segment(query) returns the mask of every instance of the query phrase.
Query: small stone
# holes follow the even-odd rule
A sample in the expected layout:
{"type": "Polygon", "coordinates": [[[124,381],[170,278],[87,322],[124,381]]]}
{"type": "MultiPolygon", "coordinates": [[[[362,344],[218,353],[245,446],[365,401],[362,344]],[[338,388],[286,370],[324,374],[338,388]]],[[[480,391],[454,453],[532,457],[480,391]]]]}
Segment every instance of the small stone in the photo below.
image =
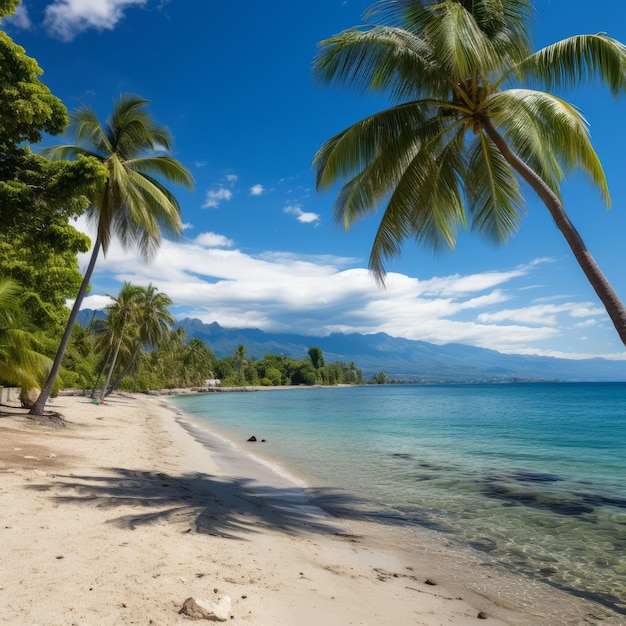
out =
{"type": "Polygon", "coordinates": [[[248,442],[256,442],[257,440],[258,439],[254,436],[252,436],[247,439],[248,442]]]}
{"type": "Polygon", "coordinates": [[[488,618],[487,614],[486,613],[481,611],[481,612],[478,613],[477,617],[478,619],[482,619],[484,620],[488,618]]]}
{"type": "Polygon", "coordinates": [[[194,598],[191,597],[186,599],[183,605],[179,611],[179,614],[186,615],[195,619],[208,619],[211,617],[211,613],[203,606],[198,604],[194,598]]]}
{"type": "Polygon", "coordinates": [[[433,580],[429,578],[424,581],[425,584],[433,586],[437,585],[437,583],[433,580]]]}

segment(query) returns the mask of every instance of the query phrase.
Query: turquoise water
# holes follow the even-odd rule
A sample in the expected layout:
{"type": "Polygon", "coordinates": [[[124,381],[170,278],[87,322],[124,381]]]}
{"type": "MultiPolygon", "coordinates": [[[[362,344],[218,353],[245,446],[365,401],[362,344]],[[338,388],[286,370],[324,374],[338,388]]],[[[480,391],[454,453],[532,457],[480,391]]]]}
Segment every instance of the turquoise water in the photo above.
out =
{"type": "Polygon", "coordinates": [[[337,515],[371,518],[386,524],[408,527],[417,525],[432,528],[523,575],[542,580],[569,593],[591,599],[626,616],[626,384],[541,384],[401,386],[279,390],[250,393],[217,393],[175,398],[173,403],[246,448],[245,440],[251,435],[268,440],[251,447],[305,480],[314,501],[337,515]]]}

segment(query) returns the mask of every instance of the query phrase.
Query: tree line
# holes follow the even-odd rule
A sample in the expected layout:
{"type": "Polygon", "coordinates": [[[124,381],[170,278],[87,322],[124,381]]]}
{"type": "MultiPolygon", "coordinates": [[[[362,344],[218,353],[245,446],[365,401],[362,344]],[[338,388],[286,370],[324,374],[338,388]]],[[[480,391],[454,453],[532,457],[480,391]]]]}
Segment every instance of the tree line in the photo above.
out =
{"type": "Polygon", "coordinates": [[[160,292],[151,284],[144,287],[125,282],[119,293],[105,309],[106,317],[97,319],[95,311],[87,328],[77,327],[72,336],[73,351],[81,356],[78,362],[65,361],[64,365],[75,370],[74,384],[82,388],[91,387],[93,397],[103,401],[114,390],[139,391],[196,387],[218,384],[222,386],[265,386],[363,384],[362,371],[352,363],[326,363],[321,349],[313,345],[308,351],[308,358],[296,359],[282,355],[267,354],[261,359],[250,357],[244,345],[239,345],[230,356],[218,360],[213,352],[200,338],[187,339],[184,328],[174,326],[175,321],[168,310],[173,301],[165,294],[160,292]]]}

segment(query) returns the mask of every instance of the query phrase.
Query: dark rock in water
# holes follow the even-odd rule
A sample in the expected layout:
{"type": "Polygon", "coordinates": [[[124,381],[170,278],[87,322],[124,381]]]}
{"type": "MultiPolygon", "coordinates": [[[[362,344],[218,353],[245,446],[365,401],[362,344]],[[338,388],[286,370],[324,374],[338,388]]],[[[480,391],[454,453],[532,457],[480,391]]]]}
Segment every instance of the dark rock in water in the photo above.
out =
{"type": "Polygon", "coordinates": [[[555,567],[549,566],[548,567],[544,567],[539,570],[540,575],[541,574],[548,575],[555,574],[557,573],[557,569],[555,567]]]}
{"type": "Polygon", "coordinates": [[[488,617],[486,613],[481,611],[481,612],[478,613],[477,618],[480,619],[484,619],[482,620],[488,619],[488,617]]]}
{"type": "Polygon", "coordinates": [[[266,439],[261,439],[261,442],[266,442],[266,439]]]}
{"type": "Polygon", "coordinates": [[[257,440],[258,439],[254,436],[252,436],[246,440],[249,442],[256,442],[257,440]]]}
{"type": "Polygon", "coordinates": [[[438,584],[433,580],[429,578],[425,580],[424,583],[428,585],[435,586],[438,584]]]}

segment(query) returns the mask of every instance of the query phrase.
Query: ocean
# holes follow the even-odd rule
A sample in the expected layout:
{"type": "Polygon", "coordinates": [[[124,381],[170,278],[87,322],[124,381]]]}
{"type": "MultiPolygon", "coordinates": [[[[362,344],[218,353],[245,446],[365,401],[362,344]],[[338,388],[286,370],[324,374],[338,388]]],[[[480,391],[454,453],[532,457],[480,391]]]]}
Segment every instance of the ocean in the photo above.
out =
{"type": "Polygon", "coordinates": [[[372,520],[406,533],[422,527],[445,537],[447,542],[475,552],[478,563],[488,559],[515,573],[592,602],[626,617],[626,383],[530,383],[490,385],[407,385],[286,389],[243,393],[213,393],[173,398],[172,403],[193,419],[306,487],[311,501],[338,516],[372,520]],[[253,435],[257,443],[246,442],[253,435]]]}

